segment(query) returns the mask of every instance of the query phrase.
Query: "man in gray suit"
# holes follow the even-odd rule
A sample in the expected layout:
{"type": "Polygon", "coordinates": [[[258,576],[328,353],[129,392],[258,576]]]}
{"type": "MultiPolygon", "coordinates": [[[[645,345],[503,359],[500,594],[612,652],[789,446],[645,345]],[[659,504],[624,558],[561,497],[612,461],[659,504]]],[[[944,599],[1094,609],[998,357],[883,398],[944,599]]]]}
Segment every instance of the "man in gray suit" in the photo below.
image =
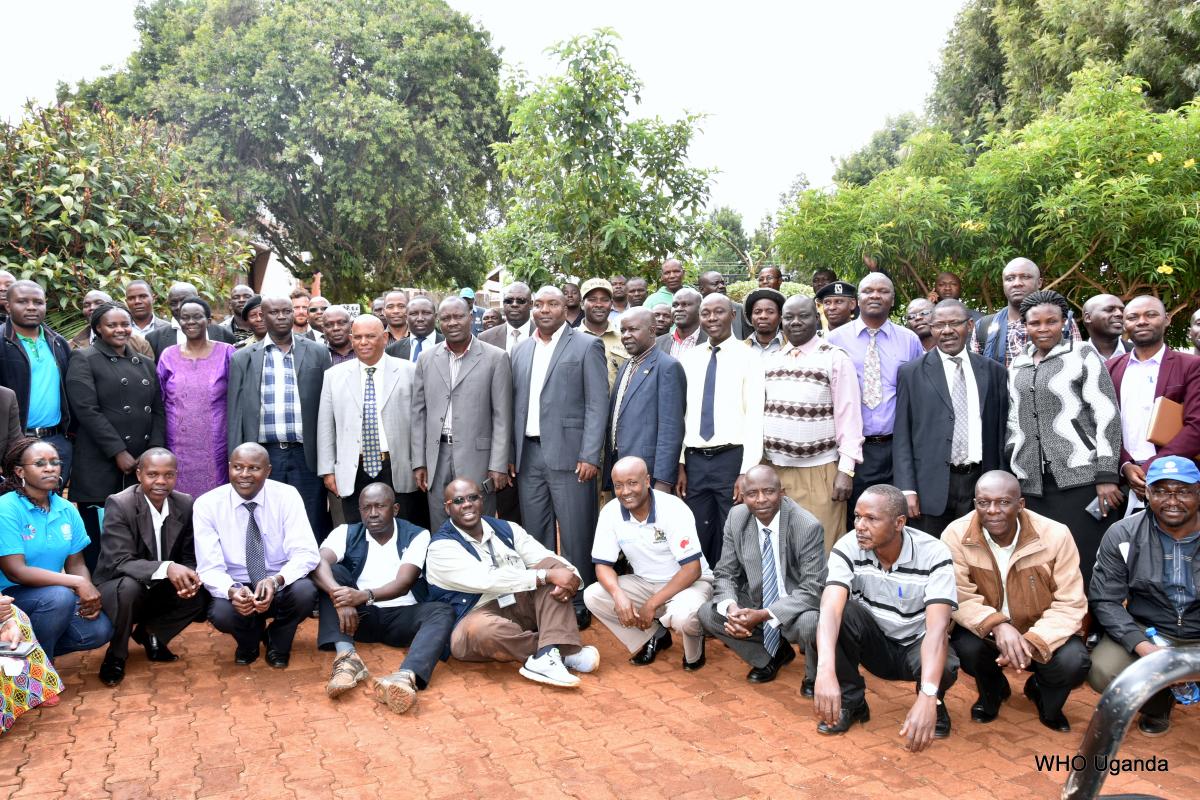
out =
{"type": "MultiPolygon", "coordinates": [[[[603,342],[566,325],[565,295],[555,287],[541,287],[533,299],[534,336],[518,346],[512,354],[514,454],[522,518],[525,529],[548,549],[556,548],[556,523],[563,555],[580,569],[585,586],[595,579],[590,557],[597,514],[597,477],[606,428],[608,400],[608,379],[603,342]]],[[[583,604],[581,592],[574,599],[581,630],[589,624],[591,615],[583,604]]]]}
{"type": "Polygon", "coordinates": [[[425,528],[425,497],[417,489],[411,462],[411,429],[409,424],[415,368],[411,363],[385,354],[387,336],[382,321],[372,315],[359,315],[351,327],[351,341],[357,358],[331,367],[326,374],[321,393],[317,435],[318,447],[318,470],[327,489],[342,498],[343,513],[347,523],[361,522],[357,496],[365,486],[377,482],[387,483],[395,490],[399,517],[425,528]]]}
{"type": "Polygon", "coordinates": [[[457,477],[469,478],[484,488],[484,515],[495,516],[496,492],[508,485],[511,442],[512,387],[510,362],[504,351],[472,337],[472,313],[462,297],[449,297],[440,304],[437,318],[445,338],[416,363],[411,422],[412,437],[411,456],[417,486],[429,497],[430,530],[436,531],[447,518],[443,496],[445,487],[457,477]]]}
{"type": "Polygon", "coordinates": [[[478,338],[482,341],[504,350],[511,355],[516,346],[526,340],[532,335],[531,314],[531,293],[528,285],[518,281],[505,287],[502,301],[505,324],[483,331],[478,338]]]}
{"type": "Polygon", "coordinates": [[[232,358],[227,390],[227,447],[230,454],[242,443],[257,442],[267,450],[275,480],[294,486],[302,497],[308,519],[319,543],[329,533],[329,519],[323,486],[317,475],[317,423],[323,377],[332,362],[326,346],[303,337],[293,337],[293,311],[290,299],[283,297],[267,297],[261,305],[268,333],[263,340],[240,349],[232,358]]]}
{"type": "Polygon", "coordinates": [[[824,531],[816,518],[782,493],[779,477],[773,468],[761,464],[746,471],[743,494],[746,504],[734,507],[726,519],[721,559],[714,571],[714,594],[712,602],[700,608],[700,619],[705,632],[720,639],[752,666],[746,680],[759,684],[774,680],[780,668],[794,659],[793,642],[806,652],[806,676],[802,684],[802,696],[812,697],[816,665],[814,646],[820,598],[825,575],[824,531]]]}

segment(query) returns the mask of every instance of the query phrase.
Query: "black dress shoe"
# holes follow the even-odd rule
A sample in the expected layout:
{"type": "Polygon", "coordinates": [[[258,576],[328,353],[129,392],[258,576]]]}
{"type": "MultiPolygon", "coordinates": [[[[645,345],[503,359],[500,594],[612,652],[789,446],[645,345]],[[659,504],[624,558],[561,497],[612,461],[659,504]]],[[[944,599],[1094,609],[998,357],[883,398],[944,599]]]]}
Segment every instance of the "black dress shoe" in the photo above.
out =
{"type": "Polygon", "coordinates": [[[592,623],[592,613],[584,606],[577,606],[575,610],[578,630],[582,631],[587,629],[592,623]]]}
{"type": "Polygon", "coordinates": [[[244,650],[238,648],[235,652],[235,663],[239,665],[246,666],[255,662],[259,658],[260,652],[256,646],[254,649],[244,650]]]}
{"type": "Polygon", "coordinates": [[[106,655],[99,669],[99,676],[102,682],[109,686],[115,686],[121,683],[125,676],[125,659],[109,655],[106,655]]]}
{"type": "Polygon", "coordinates": [[[780,646],[775,656],[766,666],[751,669],[747,675],[747,680],[752,683],[767,683],[775,679],[780,668],[795,659],[795,652],[788,643],[781,641],[780,646]]]}
{"type": "Polygon", "coordinates": [[[1035,675],[1033,675],[1026,681],[1023,692],[1034,704],[1038,713],[1039,720],[1043,726],[1058,732],[1071,732],[1070,723],[1060,709],[1052,716],[1047,714],[1043,707],[1041,691],[1035,675]]]}
{"type": "Polygon", "coordinates": [[[1161,736],[1167,733],[1171,726],[1169,710],[1166,714],[1159,716],[1153,716],[1146,714],[1141,714],[1138,723],[1138,729],[1144,735],[1150,737],[1156,737],[1161,736]]]}
{"type": "Polygon", "coordinates": [[[179,656],[171,651],[166,644],[161,642],[156,635],[151,634],[147,637],[145,642],[142,643],[149,660],[155,662],[173,662],[178,660],[179,656]]]}
{"type": "Polygon", "coordinates": [[[701,652],[699,656],[695,661],[689,662],[685,653],[682,659],[682,666],[685,671],[697,671],[703,668],[706,663],[706,657],[703,639],[701,641],[701,652]]]}
{"type": "Polygon", "coordinates": [[[278,669],[286,669],[290,660],[290,653],[286,653],[272,649],[268,649],[266,653],[266,661],[272,667],[278,669]]]}
{"type": "Polygon", "coordinates": [[[824,735],[836,735],[844,733],[856,722],[866,723],[870,718],[869,706],[865,702],[855,707],[848,707],[843,705],[836,724],[830,725],[823,721],[818,724],[817,732],[824,735]]]}
{"type": "Polygon", "coordinates": [[[815,679],[805,677],[802,682],[801,689],[801,696],[808,699],[813,699],[815,695],[815,679]]]}
{"type": "Polygon", "coordinates": [[[630,663],[637,666],[645,666],[653,663],[659,652],[670,648],[673,643],[670,631],[663,628],[661,635],[654,636],[634,655],[629,659],[630,663]]]}
{"type": "Polygon", "coordinates": [[[948,710],[943,702],[939,701],[936,708],[936,719],[934,733],[934,737],[939,739],[946,738],[950,735],[951,729],[951,721],[948,710]]]}
{"type": "Polygon", "coordinates": [[[1001,704],[1011,696],[1011,689],[1005,680],[1003,693],[996,695],[985,694],[981,691],[976,701],[971,707],[971,719],[976,722],[983,723],[989,723],[995,720],[998,716],[1001,704]]]}

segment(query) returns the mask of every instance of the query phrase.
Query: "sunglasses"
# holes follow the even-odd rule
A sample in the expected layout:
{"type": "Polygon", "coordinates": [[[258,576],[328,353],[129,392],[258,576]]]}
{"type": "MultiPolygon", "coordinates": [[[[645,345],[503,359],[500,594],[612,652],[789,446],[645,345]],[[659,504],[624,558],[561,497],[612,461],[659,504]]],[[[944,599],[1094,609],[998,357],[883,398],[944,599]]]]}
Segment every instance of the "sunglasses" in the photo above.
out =
{"type": "Polygon", "coordinates": [[[468,502],[475,503],[481,500],[481,495],[475,493],[464,496],[456,496],[449,501],[456,506],[460,506],[468,502]]]}
{"type": "Polygon", "coordinates": [[[516,298],[510,297],[503,300],[503,305],[523,305],[528,304],[529,300],[524,298],[516,298]]]}

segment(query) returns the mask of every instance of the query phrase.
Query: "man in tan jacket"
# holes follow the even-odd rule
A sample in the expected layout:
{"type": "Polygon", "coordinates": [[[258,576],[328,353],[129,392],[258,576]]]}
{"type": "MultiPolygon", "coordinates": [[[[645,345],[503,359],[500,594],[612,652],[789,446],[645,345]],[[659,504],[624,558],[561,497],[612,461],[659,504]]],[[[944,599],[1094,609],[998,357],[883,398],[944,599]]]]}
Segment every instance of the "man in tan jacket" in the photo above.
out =
{"type": "Polygon", "coordinates": [[[1035,703],[1042,724],[1055,731],[1070,732],[1070,725],[1062,710],[1070,691],[1085,680],[1091,661],[1081,635],[1087,604],[1076,545],[1067,526],[1026,510],[1017,479],[1009,473],[997,470],[980,476],[973,495],[976,510],[949,524],[941,537],[953,556],[959,604],[952,616],[955,627],[950,639],[965,672],[976,679],[979,697],[970,710],[974,722],[989,723],[998,716],[1000,704],[1012,694],[1003,667],[1032,673],[1024,685],[1024,694],[1035,703]]]}

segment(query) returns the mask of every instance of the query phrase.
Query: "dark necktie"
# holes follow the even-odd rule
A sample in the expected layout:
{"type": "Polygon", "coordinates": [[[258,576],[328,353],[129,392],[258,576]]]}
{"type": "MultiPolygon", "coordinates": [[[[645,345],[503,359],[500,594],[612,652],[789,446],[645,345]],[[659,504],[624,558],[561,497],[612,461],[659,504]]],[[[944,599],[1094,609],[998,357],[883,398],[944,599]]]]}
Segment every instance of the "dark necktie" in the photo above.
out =
{"type": "MultiPolygon", "coordinates": [[[[770,538],[771,529],[763,528],[762,559],[762,566],[763,582],[762,586],[763,608],[768,609],[779,599],[777,570],[772,546],[770,538]]],[[[777,652],[780,644],[780,632],[777,628],[764,621],[763,626],[763,635],[764,645],[773,658],[777,652]]]]}
{"type": "Polygon", "coordinates": [[[425,337],[420,337],[415,339],[415,346],[413,352],[412,359],[414,363],[419,357],[421,353],[425,337]]]}
{"type": "Polygon", "coordinates": [[[706,372],[703,390],[700,424],[700,436],[705,441],[711,440],[715,432],[714,406],[717,366],[717,354],[720,347],[711,347],[711,353],[706,372]]]}
{"type": "Polygon", "coordinates": [[[962,356],[954,356],[949,359],[955,366],[955,374],[951,391],[954,420],[952,436],[952,442],[951,463],[955,465],[965,465],[969,459],[969,432],[968,402],[962,356]]]}
{"type": "Polygon", "coordinates": [[[378,425],[378,415],[376,405],[376,392],[373,376],[377,368],[372,366],[365,369],[366,375],[364,385],[361,442],[362,467],[364,474],[372,478],[378,475],[382,467],[382,458],[380,449],[378,425]]]}
{"type": "Polygon", "coordinates": [[[254,587],[267,577],[264,546],[261,534],[254,513],[258,503],[252,501],[243,503],[248,512],[248,519],[246,531],[246,567],[250,584],[254,587]]]}

